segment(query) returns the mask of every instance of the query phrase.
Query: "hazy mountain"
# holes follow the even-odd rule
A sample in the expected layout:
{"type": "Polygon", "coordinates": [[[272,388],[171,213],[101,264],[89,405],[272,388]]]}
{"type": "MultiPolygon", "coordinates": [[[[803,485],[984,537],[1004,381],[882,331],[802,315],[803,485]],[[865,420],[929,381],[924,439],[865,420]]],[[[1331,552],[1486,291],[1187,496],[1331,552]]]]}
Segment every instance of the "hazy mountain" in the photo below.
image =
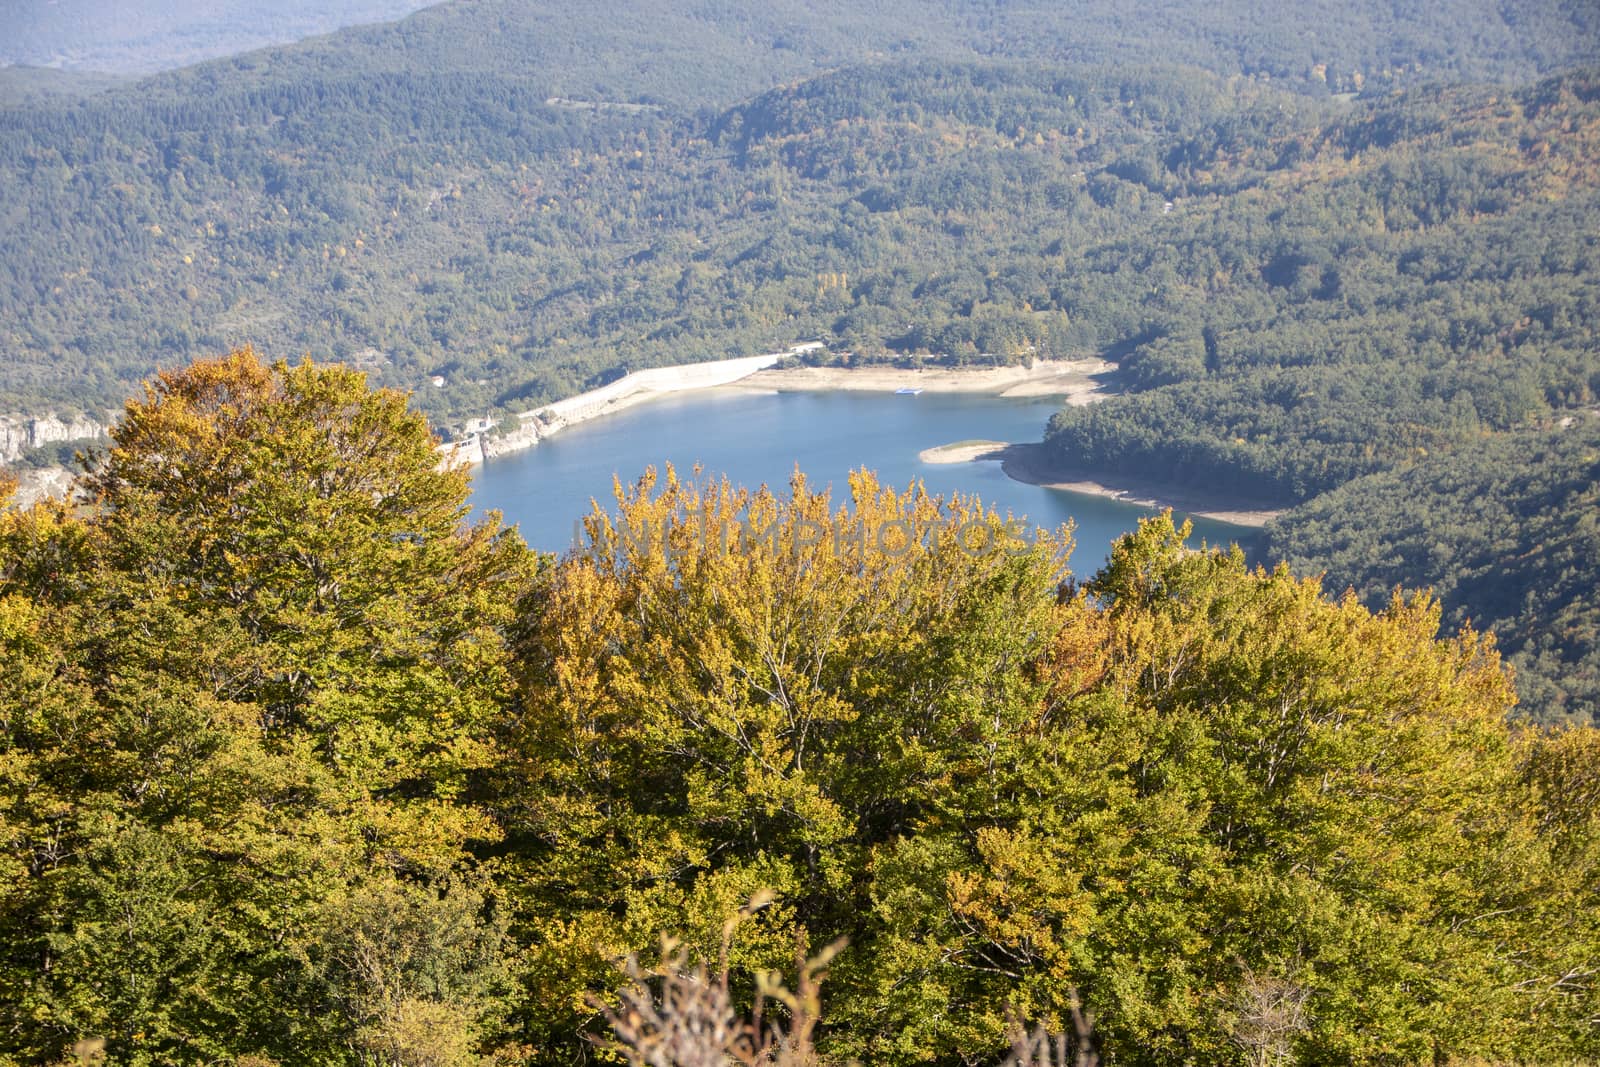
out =
{"type": "MultiPolygon", "coordinates": [[[[412,72],[474,71],[524,75],[549,85],[553,93],[727,105],[755,92],[846,63],[885,58],[1006,59],[1123,64],[1176,63],[1282,81],[1319,91],[1361,89],[1395,82],[1485,80],[1522,83],[1574,65],[1600,61],[1600,8],[1586,0],[1520,0],[1515,6],[1486,0],[1452,0],[1440,5],[1365,2],[1238,0],[1221,5],[1190,0],[1079,0],[1069,3],[1010,3],[991,0],[775,0],[753,5],[720,0],[618,0],[603,5],[563,0],[453,0],[393,24],[366,26],[220,68],[287,80],[336,68],[412,72]]],[[[351,2],[339,8],[351,14],[364,6],[351,2]]],[[[417,4],[389,0],[394,11],[417,4]]],[[[105,0],[62,0],[86,5],[105,0]]]]}
{"type": "Polygon", "coordinates": [[[399,18],[426,5],[424,0],[336,0],[332,3],[300,0],[7,0],[0,7],[0,65],[24,65],[88,71],[140,74],[179,67],[207,59],[298,40],[350,26],[399,18]]]}

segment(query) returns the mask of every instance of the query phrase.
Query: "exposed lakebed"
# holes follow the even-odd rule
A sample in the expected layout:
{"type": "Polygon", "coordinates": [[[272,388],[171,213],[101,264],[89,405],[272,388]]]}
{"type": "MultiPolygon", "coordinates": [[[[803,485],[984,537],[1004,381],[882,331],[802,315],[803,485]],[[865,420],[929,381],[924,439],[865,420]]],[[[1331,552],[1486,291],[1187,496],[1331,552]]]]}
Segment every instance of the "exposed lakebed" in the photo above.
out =
{"type": "MultiPolygon", "coordinates": [[[[1077,520],[1074,570],[1084,574],[1100,566],[1113,540],[1154,509],[1096,496],[1060,491],[1014,481],[994,462],[928,464],[918,457],[926,449],[958,440],[1036,441],[1059,402],[1048,398],[1008,399],[984,395],[925,394],[917,396],[854,392],[759,392],[736,388],[665,397],[570,429],[524,452],[496,459],[474,471],[474,506],[501,510],[535,548],[561,552],[573,543],[576,522],[597,499],[610,510],[613,475],[630,482],[648,467],[671,463],[685,476],[698,464],[708,477],[724,475],[739,485],[784,487],[797,464],[814,486],[832,485],[836,495],[847,491],[846,477],[853,468],[870,467],[884,483],[902,486],[920,478],[933,493],[977,493],[987,504],[1044,526],[1077,520]]],[[[1202,519],[1195,523],[1196,536],[1217,544],[1250,537],[1250,529],[1202,519]]]]}

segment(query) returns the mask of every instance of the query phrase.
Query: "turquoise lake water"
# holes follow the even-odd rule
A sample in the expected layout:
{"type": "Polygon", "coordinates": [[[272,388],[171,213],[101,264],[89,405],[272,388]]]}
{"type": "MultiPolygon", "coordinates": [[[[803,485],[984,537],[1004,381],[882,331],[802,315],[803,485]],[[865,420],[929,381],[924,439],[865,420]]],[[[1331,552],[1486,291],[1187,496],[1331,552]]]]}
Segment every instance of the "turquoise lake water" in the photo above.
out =
{"type": "MultiPolygon", "coordinates": [[[[785,487],[797,463],[814,488],[832,484],[836,495],[847,491],[847,473],[861,467],[874,469],[882,482],[902,487],[920,478],[931,492],[977,493],[987,505],[1025,517],[1030,525],[1051,527],[1072,519],[1077,523],[1073,570],[1084,575],[1101,566],[1112,541],[1152,510],[1099,497],[1029,486],[1005,477],[998,463],[926,464],[917,457],[923,449],[962,440],[1038,441],[1057,401],[924,393],[917,396],[856,392],[754,392],[714,390],[656,399],[611,416],[576,425],[530,450],[490,461],[474,473],[474,506],[501,510],[535,548],[559,552],[573,545],[576,523],[596,499],[612,511],[612,477],[631,482],[652,465],[660,469],[670,461],[683,477],[698,463],[709,476],[725,475],[739,485],[785,487]]],[[[1196,520],[1195,536],[1216,544],[1248,539],[1252,530],[1206,520],[1196,520]]]]}

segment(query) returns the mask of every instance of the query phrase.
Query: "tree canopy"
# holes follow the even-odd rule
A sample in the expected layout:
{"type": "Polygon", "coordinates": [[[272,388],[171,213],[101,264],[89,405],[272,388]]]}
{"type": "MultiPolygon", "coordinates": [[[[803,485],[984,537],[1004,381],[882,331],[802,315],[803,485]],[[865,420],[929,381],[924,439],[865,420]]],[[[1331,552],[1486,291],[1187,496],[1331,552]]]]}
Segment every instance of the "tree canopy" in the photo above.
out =
{"type": "Polygon", "coordinates": [[[1294,1047],[1308,1059],[1406,1063],[1439,1055],[1571,1055],[1584,1046],[1589,998],[1561,970],[1585,956],[1569,924],[1588,905],[1539,881],[1568,876],[1538,828],[1553,795],[1529,791],[1526,770],[1547,744],[1507,729],[1513,696],[1490,641],[1469,633],[1438,641],[1439,605],[1419,596],[1371,613],[1352,596],[1329,602],[1316,582],[1248,568],[1238,552],[1192,552],[1169,519],[1150,520],[1117,547],[1107,568],[1083,587],[1058,586],[1065,538],[1013,542],[996,515],[855,479],[842,506],[795,480],[789,500],[680,483],[670,472],[623,493],[617,520],[591,519],[592,547],[562,560],[534,601],[517,748],[524,801],[514,833],[530,841],[518,876],[534,914],[558,921],[533,949],[542,980],[575,993],[604,978],[606,956],[645,949],[660,929],[680,930],[711,954],[731,908],[761,887],[778,895],[734,943],[733,964],[754,970],[781,966],[794,944],[850,938],[831,978],[826,1050],[875,1063],[974,1062],[1002,1043],[1007,1006],[1063,1026],[1075,993],[1096,1014],[1102,1044],[1123,1062],[1227,1061],[1240,1041],[1242,1005],[1264,985],[1296,990],[1313,1006],[1294,1047]],[[931,529],[903,554],[872,551],[876,529],[931,529]]]}
{"type": "Polygon", "coordinates": [[[475,1034],[483,992],[505,981],[502,931],[485,902],[491,887],[471,850],[501,834],[471,785],[495,759],[488,727],[502,704],[510,660],[503,636],[534,565],[520,540],[490,522],[464,527],[466,479],[440,469],[427,424],[396,394],[368,392],[360,375],[339,367],[264,365],[244,351],[160,376],[118,425],[111,449],[88,475],[89,510],[54,504],[4,516],[0,590],[3,648],[5,890],[0,972],[8,1046],[50,1055],[78,1034],[106,1037],[121,1063],[196,1062],[254,1052],[291,1062],[306,1048],[382,1049],[420,1036],[414,1012],[431,1010],[443,1042],[475,1034]]]}
{"type": "Polygon", "coordinates": [[[87,499],[0,513],[0,1060],[53,1063],[86,1040],[115,1063],[556,1064],[586,1058],[605,996],[628,981],[618,964],[672,936],[705,959],[725,950],[731,1000],[747,1005],[768,974],[843,938],[814,1038],[822,1062],[974,1064],[1001,1056],[1010,1011],[1060,1030],[1081,1002],[1106,1063],[1254,1062],[1268,1041],[1310,1062],[1569,1061],[1595,1057],[1600,943],[1600,744],[1592,727],[1541,733],[1508,720],[1515,697],[1489,636],[1437,637],[1442,608],[1427,596],[1396,597],[1376,612],[1281,568],[1252,570],[1239,550],[1195,549],[1169,515],[1145,520],[1092,579],[1070,573],[1071,530],[1030,530],[969,500],[883,486],[863,470],[837,500],[796,474],[785,492],[650,471],[585,520],[587,541],[558,560],[539,559],[493,518],[467,525],[464,475],[445,468],[421,416],[341,366],[264,364],[243,350],[156,378],[86,475],[87,499]],[[1288,1001],[1292,1026],[1272,1028],[1260,1005],[1288,1001]]]}

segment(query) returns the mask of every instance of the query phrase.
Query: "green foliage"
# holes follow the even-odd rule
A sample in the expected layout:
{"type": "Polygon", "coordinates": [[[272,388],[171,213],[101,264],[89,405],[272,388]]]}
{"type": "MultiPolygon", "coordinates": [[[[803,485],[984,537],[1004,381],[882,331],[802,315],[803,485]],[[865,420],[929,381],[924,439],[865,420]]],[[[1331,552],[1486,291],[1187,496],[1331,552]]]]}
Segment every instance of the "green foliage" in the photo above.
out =
{"type": "MultiPolygon", "coordinates": [[[[1106,0],[1088,0],[1068,10],[928,0],[894,0],[869,7],[776,0],[758,8],[624,1],[602,9],[565,0],[553,0],[532,11],[512,0],[428,9],[397,24],[360,27],[264,56],[258,52],[211,65],[219,79],[275,66],[292,82],[308,67],[339,57],[355,69],[532,69],[548,82],[552,94],[584,100],[665,100],[686,106],[723,102],[825,69],[884,55],[947,59],[999,55],[1049,59],[1086,53],[1114,63],[1138,62],[1155,53],[1186,64],[1285,81],[1307,91],[1334,92],[1416,78],[1526,79],[1591,57],[1595,18],[1588,9],[1555,0],[1530,0],[1511,11],[1455,0],[1425,13],[1372,3],[1346,4],[1309,0],[1269,9],[1250,3],[1169,2],[1155,19],[1106,0]]],[[[79,0],[64,11],[47,4],[25,4],[14,15],[11,38],[0,44],[0,62],[148,71],[260,44],[401,15],[418,0],[352,0],[329,12],[299,0],[269,7],[263,0],[228,0],[220,5],[177,4],[130,19],[102,0],[79,0]]],[[[53,73],[63,83],[91,77],[34,69],[16,72],[26,84],[53,73]]]]}
{"type": "MultiPolygon", "coordinates": [[[[1397,600],[1375,616],[1352,597],[1330,604],[1314,582],[1248,569],[1238,553],[1190,552],[1168,519],[1144,523],[1083,593],[1052,591],[1053,543],[1009,555],[998,535],[974,554],[937,537],[906,555],[839,553],[866,529],[941,508],[858,477],[843,509],[796,483],[792,503],[680,483],[670,474],[619,495],[619,517],[591,519],[592,548],[563,559],[540,594],[524,657],[525,716],[516,729],[515,837],[529,842],[516,876],[541,991],[530,1020],[554,1043],[577,1027],[578,991],[605,978],[604,958],[645,949],[661,931],[682,930],[708,954],[724,919],[753,885],[773,888],[778,898],[731,946],[735,970],[773,968],[791,940],[848,936],[852,947],[835,965],[823,1053],[876,1063],[977,1062],[1003,1046],[1008,1006],[1061,1029],[1080,990],[1109,1058],[1131,1062],[1227,1061],[1259,1033],[1242,1019],[1264,990],[1285,992],[1306,1007],[1292,1047],[1306,1059],[1382,1063],[1448,1056],[1583,1055],[1594,991],[1578,963],[1594,944],[1572,926],[1588,892],[1557,852],[1542,801],[1505,717],[1514,699],[1490,643],[1471,634],[1439,642],[1436,603],[1397,600]],[[736,526],[778,536],[727,540],[736,526]]],[[[956,521],[997,524],[953,504],[956,521]]]]}
{"type": "MultiPolygon", "coordinates": [[[[710,1019],[734,1024],[763,1000],[773,1041],[818,1062],[971,1064],[1001,1059],[1021,1016],[1062,1033],[1087,1009],[1104,1063],[1258,1062],[1281,1052],[1310,1062],[1573,1061],[1596,1057],[1600,747],[1593,729],[1521,734],[1506,724],[1513,693],[1488,637],[1436,638],[1442,608],[1426,597],[1394,598],[1377,613],[1279,569],[1250,571],[1239,552],[1193,551],[1168,516],[1144,522],[1085,585],[1066,578],[1069,531],[1027,533],[971,501],[886,488],[859,472],[840,502],[795,476],[786,496],[650,473],[586,520],[589,543],[545,567],[495,522],[464,526],[465,479],[443,469],[421,416],[343,367],[262,365],[247,351],[160,376],[129,409],[88,479],[90,504],[0,511],[0,1060],[57,1063],[75,1046],[115,1063],[554,1064],[582,1058],[603,1015],[633,1044],[710,1019]],[[618,965],[674,931],[693,957],[723,960],[716,986],[668,976],[689,1016],[661,1015],[618,965]],[[842,937],[823,1006],[804,963],[842,937]],[[770,976],[799,960],[801,985],[785,1000],[770,976]]],[[[722,1035],[759,1060],[764,1024],[722,1035]]]]}
{"type": "Polygon", "coordinates": [[[1600,499],[1600,429],[1591,415],[1579,413],[1570,426],[1493,437],[1447,455],[1423,459],[1400,470],[1355,480],[1285,515],[1268,529],[1262,552],[1302,570],[1325,570],[1329,588],[1352,588],[1369,606],[1382,602],[1396,586],[1427,579],[1444,606],[1447,626],[1470,623],[1496,634],[1515,672],[1526,715],[1544,723],[1600,721],[1600,609],[1593,594],[1600,585],[1600,539],[1595,522],[1600,499]]]}
{"type": "MultiPolygon", "coordinates": [[[[1342,123],[1326,96],[1362,70],[1372,85],[1549,70],[1583,34],[1580,12],[1523,14],[1513,35],[1483,27],[1478,11],[1438,24],[1474,43],[1435,47],[1408,38],[1408,20],[1389,11],[1317,4],[1318,44],[1242,12],[1176,8],[1154,23],[1109,10],[1013,13],[921,4],[818,17],[782,6],[735,14],[651,9],[647,48],[619,13],[560,7],[534,17],[514,4],[430,9],[403,23],[167,75],[83,101],[41,102],[0,112],[0,173],[17,198],[0,254],[0,326],[16,347],[0,386],[18,408],[117,401],[160,360],[178,361],[247,341],[359,363],[404,388],[441,373],[448,385],[424,400],[435,418],[527,406],[563,395],[610,368],[770,350],[815,333],[873,357],[927,351],[966,362],[1109,349],[1176,318],[1192,353],[1205,303],[1164,285],[1194,242],[1241,245],[1235,285],[1261,293],[1322,293],[1329,263],[1357,233],[1326,206],[1316,220],[1274,220],[1281,203],[1237,199],[1265,180],[1349,151],[1384,154],[1368,178],[1396,230],[1461,211],[1511,211],[1528,190],[1503,186],[1505,157],[1496,144],[1438,160],[1427,139],[1446,135],[1436,94],[1352,105],[1358,121],[1342,123]],[[1163,73],[1144,68],[1152,34],[1172,36],[1163,73]],[[1245,215],[1223,233],[1210,232],[1213,201],[1245,215]],[[1256,285],[1249,272],[1272,263],[1288,285],[1256,285]],[[1057,43],[1068,38],[1073,58],[1116,66],[1060,66],[1057,43]],[[1329,246],[1299,266],[1301,236],[1329,246]],[[811,75],[882,54],[898,60],[811,75]],[[1515,52],[1551,51],[1530,64],[1515,52]]],[[[1560,106],[1527,134],[1535,145],[1567,116],[1560,106]]],[[[1245,323],[1260,317],[1259,300],[1237,310],[1245,323]]]]}
{"type": "MultiPolygon", "coordinates": [[[[1283,174],[1270,176],[1248,195],[1183,201],[1183,210],[1205,213],[1159,248],[1131,241],[1088,253],[1105,274],[1128,269],[1153,287],[1147,324],[1120,349],[1121,370],[1132,394],[1091,408],[1065,410],[1052,422],[1048,440],[1062,461],[1097,471],[1163,477],[1177,485],[1299,503],[1357,477],[1448,450],[1475,446],[1483,431],[1509,431],[1556,410],[1592,403],[1600,379],[1588,342],[1597,327],[1591,225],[1597,205],[1594,163],[1545,169],[1553,141],[1563,157],[1592,156],[1596,93],[1582,79],[1558,81],[1513,94],[1460,94],[1397,102],[1331,125],[1310,142],[1291,134],[1274,145],[1283,174]],[[1558,113],[1588,116],[1560,129],[1544,124],[1558,113]]],[[[1237,170],[1224,154],[1206,162],[1211,187],[1237,170]]],[[[1164,187],[1197,191],[1181,167],[1162,170],[1164,187]]]]}
{"type": "MultiPolygon", "coordinates": [[[[57,504],[0,516],[1,771],[4,781],[0,972],[7,1050],[31,1061],[53,1058],[81,1035],[105,1038],[118,1063],[205,1062],[260,1052],[283,1062],[359,1062],[363,1051],[420,1041],[419,1012],[460,1048],[493,1038],[493,991],[506,981],[504,929],[489,904],[487,873],[470,851],[499,832],[470,788],[495,757],[486,726],[502,705],[508,668],[504,636],[533,567],[525,547],[491,523],[464,528],[466,480],[441,470],[425,423],[394,394],[368,392],[360,375],[342,368],[263,366],[247,351],[161,377],[116,427],[112,447],[88,478],[94,505],[82,518],[57,504]]],[[[393,1051],[385,1062],[430,1062],[393,1051]]]]}

